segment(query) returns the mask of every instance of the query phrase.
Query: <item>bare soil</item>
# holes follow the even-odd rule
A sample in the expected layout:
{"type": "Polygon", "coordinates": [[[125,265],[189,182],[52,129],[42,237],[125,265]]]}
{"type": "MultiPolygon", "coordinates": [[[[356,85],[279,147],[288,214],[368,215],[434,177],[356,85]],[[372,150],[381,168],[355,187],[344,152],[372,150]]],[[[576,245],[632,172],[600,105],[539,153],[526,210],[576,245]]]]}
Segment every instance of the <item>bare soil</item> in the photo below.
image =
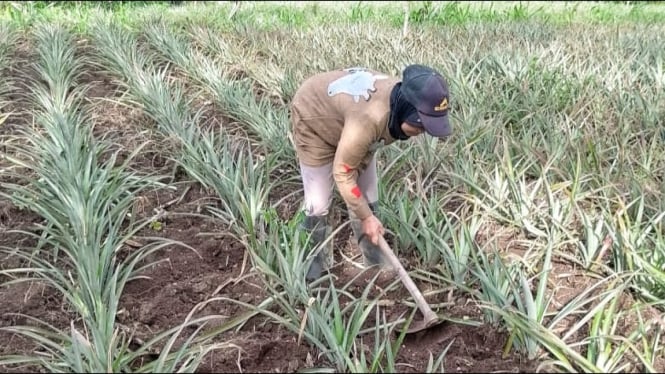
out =
{"type": "MultiPolygon", "coordinates": [[[[162,261],[142,274],[149,278],[130,281],[124,291],[117,323],[134,332],[136,343],[149,340],[157,332],[164,331],[183,322],[195,306],[211,297],[222,297],[257,304],[269,297],[257,276],[252,276],[243,245],[230,239],[215,239],[198,233],[219,232],[222,228],[198,218],[179,217],[166,220],[158,233],[146,227],[145,236],[160,236],[182,242],[195,249],[198,254],[187,248],[171,246],[155,254],[147,261],[162,261]]],[[[445,323],[427,331],[407,336],[399,352],[397,361],[401,372],[422,372],[426,367],[430,354],[436,358],[454,338],[444,362],[446,372],[534,371],[537,363],[527,362],[515,354],[503,359],[502,350],[507,338],[506,332],[490,326],[477,327],[451,323],[445,323]]],[[[297,344],[297,335],[257,315],[237,332],[231,331],[218,336],[217,340],[231,343],[242,350],[231,348],[211,353],[200,368],[201,372],[288,372],[319,365],[330,365],[319,358],[319,353],[304,342],[297,344]]],[[[0,298],[5,301],[0,307],[0,326],[9,326],[26,322],[25,318],[12,315],[19,313],[38,318],[61,328],[66,328],[75,317],[67,308],[62,297],[53,289],[35,282],[8,286],[0,289],[0,298]]],[[[396,319],[412,310],[401,301],[412,299],[401,285],[394,286],[394,277],[381,277],[377,283],[378,288],[386,288],[393,283],[392,291],[382,300],[387,317],[396,319]]],[[[27,228],[39,218],[8,205],[4,200],[3,228],[27,228]]],[[[22,353],[35,349],[34,342],[0,331],[0,340],[8,343],[1,346],[0,354],[22,353]]],[[[196,316],[219,315],[231,318],[246,310],[233,303],[217,301],[209,304],[198,312],[196,316]]],[[[338,247],[336,257],[337,265],[332,272],[339,277],[335,284],[345,284],[360,271],[340,255],[340,250],[350,250],[350,246],[344,249],[338,247]]],[[[471,304],[465,305],[464,298],[453,296],[454,306],[440,311],[452,316],[479,319],[478,310],[471,304]]],[[[171,206],[172,212],[196,210],[196,201],[203,196],[196,190],[177,206],[171,206]]],[[[6,235],[2,234],[0,246],[17,246],[21,240],[28,244],[20,235],[6,235]]],[[[353,288],[359,296],[372,273],[356,279],[357,286],[353,288]]],[[[448,301],[449,295],[436,295],[427,299],[432,304],[448,301]]],[[[3,269],[19,265],[14,258],[2,258],[3,269]]],[[[161,193],[160,200],[178,198],[176,194],[161,193]]],[[[366,336],[366,344],[371,347],[371,336],[366,336]]],[[[2,368],[11,371],[23,371],[19,368],[2,368]]],[[[427,287],[423,284],[423,292],[427,293],[427,287]]]]}
{"type": "MultiPolygon", "coordinates": [[[[142,243],[142,236],[157,236],[178,241],[191,248],[173,245],[153,254],[147,261],[160,261],[142,274],[146,278],[129,281],[123,293],[117,324],[133,334],[136,345],[146,341],[157,333],[181,324],[198,304],[212,297],[224,297],[253,304],[257,304],[269,297],[260,278],[254,273],[243,245],[229,236],[220,235],[229,229],[211,220],[185,213],[199,214],[204,204],[215,197],[195,183],[190,183],[181,175],[177,191],[167,190],[155,191],[136,197],[144,216],[148,216],[167,202],[178,201],[167,207],[160,230],[146,227],[135,240],[142,243]]],[[[451,343],[444,362],[445,372],[533,372],[539,363],[530,362],[515,354],[502,357],[508,334],[501,329],[485,325],[477,327],[447,322],[427,331],[407,336],[397,356],[398,369],[402,372],[423,372],[431,355],[435,359],[451,343]]],[[[290,372],[306,368],[330,365],[317,350],[298,338],[296,334],[261,316],[256,316],[238,329],[221,333],[215,340],[234,345],[209,354],[198,370],[202,372],[290,372]]],[[[169,143],[162,140],[156,141],[151,131],[152,123],[138,108],[128,108],[113,101],[121,94],[109,78],[95,72],[85,77],[92,86],[86,97],[96,106],[93,118],[96,136],[104,136],[115,141],[123,152],[128,153],[144,140],[153,141],[131,166],[144,171],[173,172],[173,165],[165,155],[169,153],[169,143]]],[[[65,329],[77,318],[57,291],[38,282],[7,285],[0,288],[0,328],[30,322],[25,316],[38,318],[56,327],[65,329]]],[[[29,247],[35,243],[22,234],[9,232],[13,230],[32,230],[41,218],[0,198],[0,246],[8,248],[29,247]]],[[[396,282],[394,274],[384,274],[377,283],[377,290],[389,288],[381,303],[388,319],[397,318],[412,310],[404,301],[412,299],[405,288],[396,282]]],[[[344,284],[358,274],[359,270],[349,259],[359,254],[350,242],[350,233],[347,229],[337,236],[335,256],[336,265],[332,271],[337,278],[336,285],[344,284]]],[[[451,305],[437,311],[453,316],[480,320],[479,309],[454,290],[449,293],[427,296],[430,304],[445,303],[451,305]]],[[[37,349],[34,342],[8,332],[0,332],[0,355],[27,353],[37,349]]],[[[247,311],[234,303],[214,301],[198,311],[196,316],[219,315],[222,322],[247,311]]],[[[27,105],[19,95],[13,95],[14,108],[22,108],[9,121],[17,126],[26,126],[32,122],[27,105]]],[[[4,270],[25,265],[15,257],[2,255],[0,265],[4,270]]],[[[285,202],[280,211],[282,215],[294,214],[297,208],[298,196],[285,202]]],[[[0,369],[7,372],[40,371],[35,367],[11,366],[0,369]]],[[[353,290],[360,295],[371,272],[355,280],[357,285],[353,290]]],[[[363,338],[369,347],[373,343],[371,334],[363,338]]],[[[417,281],[427,295],[429,285],[417,281]]],[[[293,191],[276,191],[277,198],[293,191]]],[[[405,267],[410,268],[410,259],[404,258],[405,267]]],[[[7,182],[9,177],[2,175],[2,182],[7,182]]],[[[16,80],[25,79],[18,72],[16,80]]]]}

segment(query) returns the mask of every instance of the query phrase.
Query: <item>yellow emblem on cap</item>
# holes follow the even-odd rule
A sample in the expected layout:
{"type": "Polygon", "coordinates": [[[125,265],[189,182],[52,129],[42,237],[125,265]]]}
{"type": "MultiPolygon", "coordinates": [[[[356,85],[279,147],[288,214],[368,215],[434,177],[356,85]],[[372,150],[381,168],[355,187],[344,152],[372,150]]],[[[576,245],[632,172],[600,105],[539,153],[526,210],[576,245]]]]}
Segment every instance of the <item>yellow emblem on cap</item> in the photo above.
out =
{"type": "Polygon", "coordinates": [[[436,111],[443,111],[447,109],[448,109],[448,102],[447,98],[444,97],[440,104],[433,109],[436,111]]]}

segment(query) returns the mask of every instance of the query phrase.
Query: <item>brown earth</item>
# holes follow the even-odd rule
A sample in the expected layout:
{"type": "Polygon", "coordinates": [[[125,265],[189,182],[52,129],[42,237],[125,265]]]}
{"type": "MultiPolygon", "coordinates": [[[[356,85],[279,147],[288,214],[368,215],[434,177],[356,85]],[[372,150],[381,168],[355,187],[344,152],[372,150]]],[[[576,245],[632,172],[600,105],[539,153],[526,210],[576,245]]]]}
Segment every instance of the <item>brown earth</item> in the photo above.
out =
{"type": "MultiPolygon", "coordinates": [[[[159,332],[181,324],[196,305],[212,297],[222,297],[257,304],[269,296],[259,277],[253,271],[243,245],[229,236],[209,235],[205,233],[219,234],[228,230],[215,221],[184,213],[199,214],[204,204],[215,197],[178,173],[178,191],[157,191],[136,196],[145,216],[152,215],[157,207],[169,213],[161,220],[162,226],[158,231],[146,226],[135,240],[142,243],[146,239],[139,236],[157,236],[178,241],[196,250],[172,245],[150,256],[149,261],[162,261],[142,273],[146,278],[129,281],[123,293],[117,323],[123,330],[134,332],[134,344],[141,344],[159,332]]],[[[508,333],[492,326],[473,326],[448,322],[430,330],[406,337],[397,355],[398,370],[402,372],[423,372],[431,355],[435,359],[450,344],[443,366],[446,372],[518,372],[535,371],[537,363],[527,361],[515,354],[501,357],[508,333]]],[[[238,329],[223,332],[214,339],[234,345],[211,353],[199,368],[199,372],[290,372],[300,369],[329,365],[316,349],[309,346],[294,333],[264,317],[256,316],[238,329]]],[[[115,99],[120,94],[112,79],[96,73],[86,77],[92,85],[87,97],[96,105],[93,118],[96,136],[104,136],[113,140],[127,153],[144,140],[153,141],[132,165],[139,170],[160,171],[167,174],[173,172],[173,165],[164,155],[169,153],[169,144],[155,138],[150,120],[138,109],[126,107],[102,98],[115,99]]],[[[68,328],[75,316],[57,291],[36,281],[3,286],[0,290],[0,328],[29,322],[17,313],[41,319],[59,328],[68,328]]],[[[35,245],[25,235],[8,232],[17,229],[31,230],[42,218],[18,208],[0,197],[0,247],[12,248],[35,245]]],[[[377,281],[377,292],[382,289],[388,290],[380,303],[390,321],[412,310],[404,301],[412,298],[395,279],[394,275],[386,274],[377,281]]],[[[335,285],[343,285],[360,272],[351,260],[358,255],[349,242],[350,233],[347,228],[338,235],[336,243],[335,285]]],[[[480,311],[459,292],[451,292],[426,296],[431,304],[443,303],[447,306],[438,310],[452,316],[481,320],[480,311]]],[[[34,342],[7,332],[0,332],[0,355],[28,353],[37,349],[34,342]]],[[[247,311],[231,302],[214,301],[198,311],[197,316],[217,314],[222,322],[247,311]]],[[[28,106],[19,96],[11,96],[16,108],[22,108],[9,121],[17,126],[30,124],[32,120],[25,110],[28,106]]],[[[298,194],[283,203],[279,210],[281,215],[293,214],[298,207],[298,194]]],[[[4,255],[0,259],[1,269],[10,269],[26,265],[12,256],[4,255]]],[[[359,297],[371,273],[358,278],[351,290],[359,297]]],[[[3,371],[40,371],[39,367],[2,367],[3,371]]],[[[372,347],[372,333],[363,337],[365,345],[372,347]]],[[[426,282],[418,282],[425,294],[429,291],[426,282]]],[[[276,191],[275,196],[284,196],[291,191],[276,191]]],[[[188,329],[182,333],[187,336],[194,329],[188,329]]],[[[408,259],[404,259],[406,268],[410,268],[408,259]]],[[[371,327],[372,316],[367,322],[371,327]]]]}
{"type": "MultiPolygon", "coordinates": [[[[198,255],[188,249],[177,246],[167,248],[152,256],[149,261],[163,261],[143,273],[150,278],[131,281],[124,291],[117,323],[134,332],[137,344],[147,340],[156,333],[180,324],[197,304],[213,296],[222,296],[256,305],[268,297],[260,280],[252,276],[248,263],[243,270],[244,249],[241,244],[229,239],[214,239],[196,234],[222,230],[212,222],[203,222],[198,218],[181,217],[166,220],[159,232],[144,232],[180,241],[196,249],[198,255]]],[[[435,358],[454,339],[448,351],[444,365],[446,372],[533,371],[536,364],[524,362],[515,354],[506,359],[500,356],[507,337],[506,332],[487,326],[477,327],[451,323],[445,323],[429,331],[407,336],[398,354],[399,370],[403,372],[423,372],[431,353],[435,358]]],[[[212,353],[200,368],[201,372],[285,372],[328,363],[317,359],[318,352],[304,343],[297,344],[297,335],[260,317],[255,317],[237,332],[229,331],[217,338],[240,347],[241,351],[232,348],[212,353]]],[[[5,301],[0,308],[0,327],[26,322],[9,313],[21,313],[42,319],[58,327],[66,328],[75,316],[65,310],[67,306],[56,291],[35,282],[4,287],[0,291],[0,298],[5,301]]],[[[393,289],[381,301],[388,305],[384,309],[389,320],[409,312],[410,308],[400,303],[411,296],[392,278],[384,277],[377,282],[378,287],[393,289]]],[[[3,216],[3,229],[27,227],[39,218],[3,203],[7,214],[3,216]]],[[[33,342],[2,332],[0,340],[7,342],[0,350],[0,355],[31,351],[35,347],[33,342]]],[[[245,310],[229,302],[212,302],[196,315],[215,315],[234,317],[245,310]]],[[[479,318],[478,310],[470,304],[465,307],[463,298],[452,297],[453,307],[444,311],[452,316],[479,318]]],[[[359,271],[338,254],[336,258],[338,265],[333,272],[340,277],[336,284],[345,284],[359,271]]],[[[197,191],[191,194],[177,206],[172,206],[171,212],[196,210],[196,200],[204,196],[197,191]]],[[[2,235],[1,246],[15,246],[21,240],[19,235],[2,235]]],[[[356,281],[357,287],[350,287],[359,296],[370,274],[356,281]]],[[[10,258],[2,258],[3,268],[16,266],[16,261],[10,258]]],[[[448,295],[427,298],[433,304],[448,300],[448,295]]],[[[178,198],[175,194],[168,196],[164,192],[160,199],[178,198]]],[[[373,345],[368,335],[366,345],[373,345]]]]}

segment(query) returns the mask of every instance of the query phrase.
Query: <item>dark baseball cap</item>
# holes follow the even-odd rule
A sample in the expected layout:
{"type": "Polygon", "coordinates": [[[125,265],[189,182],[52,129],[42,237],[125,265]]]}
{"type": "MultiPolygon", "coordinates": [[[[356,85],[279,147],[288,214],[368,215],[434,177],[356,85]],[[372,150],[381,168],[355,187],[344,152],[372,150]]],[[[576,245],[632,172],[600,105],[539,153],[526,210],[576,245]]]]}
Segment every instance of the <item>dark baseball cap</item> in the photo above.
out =
{"type": "Polygon", "coordinates": [[[401,91],[407,101],[415,107],[418,113],[419,121],[426,132],[432,136],[437,137],[444,137],[450,135],[451,131],[448,114],[449,100],[449,91],[447,82],[443,76],[433,69],[424,65],[414,64],[406,67],[403,72],[403,77],[401,87],[401,91]]]}

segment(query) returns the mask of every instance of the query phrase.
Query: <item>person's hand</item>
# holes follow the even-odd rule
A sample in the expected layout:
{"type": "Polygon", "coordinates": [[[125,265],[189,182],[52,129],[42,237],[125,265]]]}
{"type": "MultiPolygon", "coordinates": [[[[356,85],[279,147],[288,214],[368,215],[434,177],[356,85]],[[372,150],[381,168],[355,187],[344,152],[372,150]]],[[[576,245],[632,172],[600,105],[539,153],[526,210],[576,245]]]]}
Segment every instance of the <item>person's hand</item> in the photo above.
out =
{"type": "Polygon", "coordinates": [[[379,219],[376,216],[372,215],[362,220],[362,226],[363,234],[367,235],[369,240],[375,245],[378,245],[380,236],[383,236],[385,231],[383,226],[379,219]]]}

